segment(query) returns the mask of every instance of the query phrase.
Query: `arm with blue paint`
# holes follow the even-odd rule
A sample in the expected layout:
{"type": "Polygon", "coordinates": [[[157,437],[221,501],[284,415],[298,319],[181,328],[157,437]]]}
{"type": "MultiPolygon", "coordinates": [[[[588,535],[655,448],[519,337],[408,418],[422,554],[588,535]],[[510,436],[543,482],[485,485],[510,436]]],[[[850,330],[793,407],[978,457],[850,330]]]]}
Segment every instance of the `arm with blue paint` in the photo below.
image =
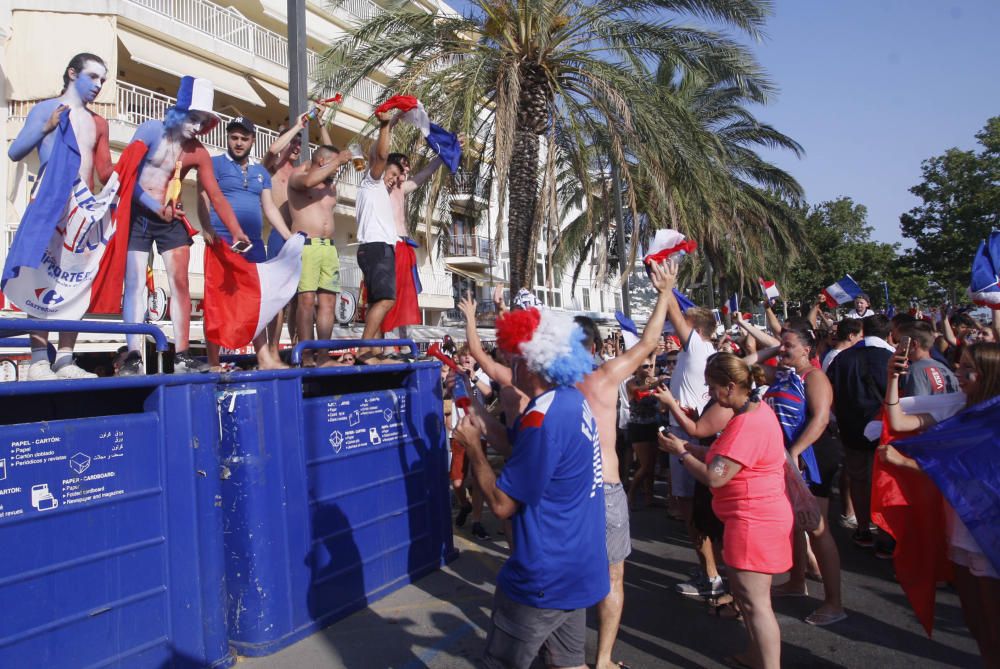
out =
{"type": "Polygon", "coordinates": [[[28,115],[24,126],[21,131],[11,144],[8,150],[8,156],[12,161],[19,162],[29,155],[35,148],[39,149],[40,162],[43,166],[47,161],[48,155],[43,155],[40,146],[42,142],[58,125],[61,114],[68,110],[68,106],[59,103],[58,99],[53,99],[43,101],[34,106],[28,115]]]}

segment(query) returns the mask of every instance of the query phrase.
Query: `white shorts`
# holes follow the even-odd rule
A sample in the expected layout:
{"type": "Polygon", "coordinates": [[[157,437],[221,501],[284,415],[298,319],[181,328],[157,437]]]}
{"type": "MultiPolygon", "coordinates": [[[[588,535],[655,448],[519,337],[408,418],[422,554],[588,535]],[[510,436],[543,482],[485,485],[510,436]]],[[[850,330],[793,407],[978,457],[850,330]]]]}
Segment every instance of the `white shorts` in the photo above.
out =
{"type": "Polygon", "coordinates": [[[949,546],[948,553],[949,559],[956,564],[965,567],[969,569],[970,574],[977,577],[987,577],[995,579],[1000,579],[1000,575],[993,566],[988,558],[982,553],[970,551],[956,546],[949,546]]]}
{"type": "MultiPolygon", "coordinates": [[[[695,486],[695,479],[687,470],[685,466],[679,457],[671,455],[670,460],[671,494],[676,497],[687,498],[693,498],[695,486]]],[[[686,441],[692,442],[696,441],[684,431],[678,427],[670,425],[669,429],[671,433],[686,441]]]]}

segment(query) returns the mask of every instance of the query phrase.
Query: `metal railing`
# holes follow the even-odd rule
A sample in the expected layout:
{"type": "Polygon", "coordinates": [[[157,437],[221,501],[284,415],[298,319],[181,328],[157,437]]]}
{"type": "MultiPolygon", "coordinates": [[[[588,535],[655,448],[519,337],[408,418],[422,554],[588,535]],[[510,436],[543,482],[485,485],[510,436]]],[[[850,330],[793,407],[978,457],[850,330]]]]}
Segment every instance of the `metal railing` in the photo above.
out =
{"type": "Polygon", "coordinates": [[[463,170],[459,170],[452,177],[451,193],[453,197],[467,197],[472,196],[486,198],[485,181],[473,173],[467,172],[463,170]]]}
{"type": "Polygon", "coordinates": [[[369,0],[341,0],[337,2],[329,3],[336,9],[343,9],[355,17],[365,21],[369,20],[383,13],[383,10],[369,0]]]}
{"type": "Polygon", "coordinates": [[[448,240],[447,249],[448,256],[468,256],[486,259],[490,258],[490,240],[486,237],[466,234],[453,236],[448,240]]]}

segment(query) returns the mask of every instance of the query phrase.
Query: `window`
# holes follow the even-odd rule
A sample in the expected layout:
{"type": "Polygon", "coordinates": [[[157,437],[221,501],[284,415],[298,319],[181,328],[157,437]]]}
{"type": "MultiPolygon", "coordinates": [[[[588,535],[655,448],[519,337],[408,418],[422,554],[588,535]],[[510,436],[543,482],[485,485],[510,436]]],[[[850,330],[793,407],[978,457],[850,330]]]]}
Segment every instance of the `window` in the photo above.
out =
{"type": "Polygon", "coordinates": [[[546,291],[540,289],[535,291],[535,295],[538,300],[540,304],[546,304],[546,291]]]}
{"type": "Polygon", "coordinates": [[[622,311],[622,299],[620,293],[615,293],[614,297],[615,309],[617,311],[622,311]]]}
{"type": "Polygon", "coordinates": [[[589,288],[583,287],[581,288],[582,304],[582,310],[587,311],[591,311],[590,294],[589,288]]]}
{"type": "Polygon", "coordinates": [[[540,286],[545,286],[545,277],[544,266],[540,263],[536,263],[536,280],[535,285],[540,286]]]}
{"type": "Polygon", "coordinates": [[[562,299],[561,291],[557,290],[553,290],[549,295],[549,306],[557,308],[562,308],[562,299]]]}

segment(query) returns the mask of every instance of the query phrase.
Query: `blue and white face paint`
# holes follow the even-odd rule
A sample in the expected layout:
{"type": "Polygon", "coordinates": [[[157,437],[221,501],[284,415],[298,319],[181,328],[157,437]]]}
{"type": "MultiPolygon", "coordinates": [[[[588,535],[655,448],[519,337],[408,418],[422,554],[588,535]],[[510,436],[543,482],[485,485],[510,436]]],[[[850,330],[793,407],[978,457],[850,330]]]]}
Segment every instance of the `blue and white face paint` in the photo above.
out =
{"type": "Polygon", "coordinates": [[[100,92],[106,80],[107,74],[107,70],[105,66],[95,61],[87,61],[82,70],[76,74],[76,77],[71,84],[73,91],[83,104],[88,104],[94,101],[100,92]]]}

